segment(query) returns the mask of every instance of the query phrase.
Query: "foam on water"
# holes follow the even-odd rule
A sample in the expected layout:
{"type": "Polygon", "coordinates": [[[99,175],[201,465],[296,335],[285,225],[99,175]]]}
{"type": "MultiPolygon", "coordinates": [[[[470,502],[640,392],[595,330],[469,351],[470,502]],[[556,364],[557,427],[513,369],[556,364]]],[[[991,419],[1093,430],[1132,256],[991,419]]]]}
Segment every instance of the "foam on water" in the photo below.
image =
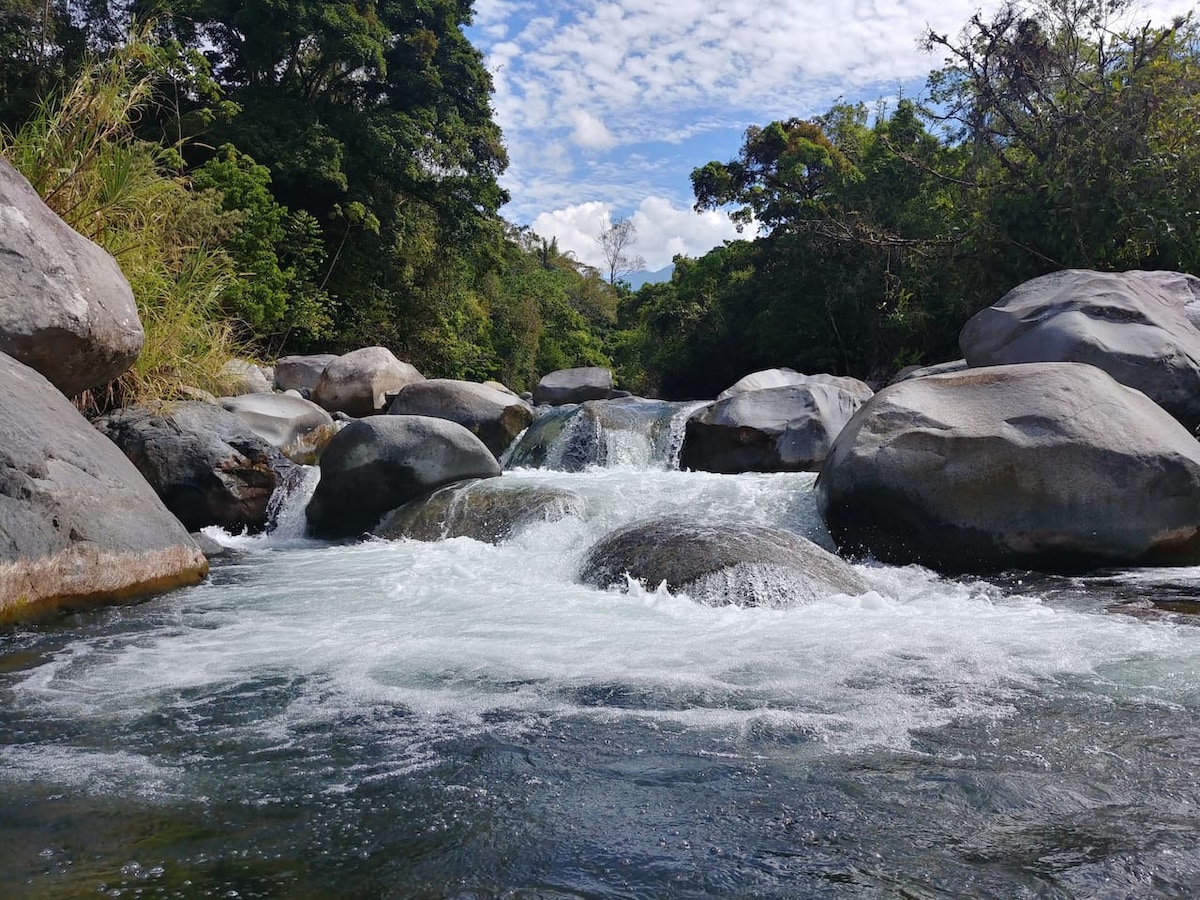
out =
{"type": "MultiPolygon", "coordinates": [[[[568,486],[588,498],[587,516],[533,527],[499,547],[460,537],[435,543],[404,541],[328,546],[287,535],[225,539],[243,554],[203,585],[138,608],[140,628],[75,640],[13,682],[11,697],[28,714],[67,717],[83,723],[136,725],[155,708],[260,751],[314,750],[315,735],[364,726],[389,746],[385,756],[343,776],[351,781],[424,765],[436,757],[435,737],[561,716],[670,722],[733,736],[763,729],[793,735],[819,753],[911,745],[918,732],[957,721],[1008,718],[1029,698],[1080,693],[1171,705],[1200,695],[1200,629],[1049,605],[1037,596],[1010,596],[985,584],[946,580],[918,567],[859,566],[872,591],[780,610],[705,606],[653,584],[603,592],[577,583],[574,577],[590,545],[615,527],[660,514],[781,524],[827,543],[813,504],[811,475],[728,476],[596,469],[582,475],[523,471],[502,476],[568,486]]],[[[80,768],[136,772],[135,752],[79,757],[80,768]]],[[[7,748],[2,760],[19,772],[46,748],[7,748]]],[[[73,756],[64,749],[57,766],[71,766],[73,756]]]]}

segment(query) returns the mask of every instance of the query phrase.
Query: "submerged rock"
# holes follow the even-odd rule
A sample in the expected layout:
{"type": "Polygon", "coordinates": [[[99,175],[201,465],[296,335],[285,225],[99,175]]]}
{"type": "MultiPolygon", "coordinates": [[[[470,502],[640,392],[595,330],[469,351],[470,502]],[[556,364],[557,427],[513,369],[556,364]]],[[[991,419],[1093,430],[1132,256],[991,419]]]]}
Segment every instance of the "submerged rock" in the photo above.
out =
{"type": "Polygon", "coordinates": [[[481,384],[449,379],[430,379],[414,382],[401,389],[386,411],[393,415],[423,415],[446,419],[461,425],[480,438],[498,459],[513,440],[533,421],[533,413],[529,406],[510,392],[481,384]]]}
{"type": "Polygon", "coordinates": [[[119,449],[91,426],[54,385],[33,370],[0,353],[0,623],[42,618],[52,612],[126,600],[200,581],[207,572],[207,561],[187,532],[119,449]]]}
{"type": "Polygon", "coordinates": [[[819,509],[840,549],[897,564],[918,563],[941,570],[980,572],[1009,567],[1065,572],[1101,566],[1200,564],[1200,444],[1175,420],[1142,393],[1121,385],[1097,368],[1079,363],[1045,363],[982,368],[906,381],[884,389],[865,405],[838,437],[816,483],[819,509]]]}
{"type": "Polygon", "coordinates": [[[7,160],[0,158],[0,289],[0,350],[44,375],[67,397],[106,384],[130,368],[142,348],[144,336],[132,291],[115,259],[106,251],[74,230],[44,203],[30,184],[7,160]]]}
{"type": "Polygon", "coordinates": [[[243,423],[236,415],[212,404],[196,401],[182,401],[124,408],[95,420],[96,428],[121,448],[180,521],[192,532],[213,524],[230,530],[263,528],[267,523],[268,504],[278,484],[280,472],[291,466],[280,453],[243,423]]]}
{"type": "Polygon", "coordinates": [[[389,539],[407,538],[424,541],[434,541],[457,537],[469,537],[486,543],[499,543],[533,525],[581,515],[586,511],[586,500],[576,492],[550,486],[513,482],[503,477],[452,485],[439,489],[428,497],[413,501],[389,513],[372,532],[377,536],[389,539]]]}
{"type": "Polygon", "coordinates": [[[738,392],[699,411],[688,419],[680,457],[680,468],[728,474],[748,472],[817,471],[833,440],[862,404],[860,398],[830,384],[808,383],[738,392]]]}
{"type": "Polygon", "coordinates": [[[584,582],[602,588],[623,583],[627,574],[652,589],[664,583],[671,591],[681,591],[709,605],[787,606],[841,594],[861,594],[869,588],[849,564],[795,533],[760,525],[734,523],[702,524],[671,518],[633,525],[605,537],[589,551],[580,576],[584,582]]]}
{"type": "Polygon", "coordinates": [[[310,531],[317,537],[336,539],[358,535],[375,527],[384,514],[448,484],[469,479],[496,477],[501,470],[494,456],[477,437],[458,424],[439,418],[395,415],[370,417],[347,424],[330,442],[321,458],[321,479],[306,509],[310,531]]]}
{"type": "Polygon", "coordinates": [[[1079,362],[1098,366],[1122,384],[1139,389],[1193,431],[1200,425],[1200,329],[1197,325],[1200,278],[1173,272],[1145,272],[1105,273],[1087,270],[1065,270],[1036,278],[1012,289],[997,303],[972,317],[962,329],[958,342],[971,367],[1040,362],[1079,362]]]}

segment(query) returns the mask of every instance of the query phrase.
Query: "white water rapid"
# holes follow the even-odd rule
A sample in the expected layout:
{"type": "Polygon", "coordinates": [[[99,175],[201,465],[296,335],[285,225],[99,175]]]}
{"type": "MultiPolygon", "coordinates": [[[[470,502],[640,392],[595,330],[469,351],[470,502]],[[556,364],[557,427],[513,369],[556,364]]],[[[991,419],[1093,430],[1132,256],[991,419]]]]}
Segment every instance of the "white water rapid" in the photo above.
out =
{"type": "MultiPolygon", "coordinates": [[[[558,896],[672,896],[673,863],[659,871],[641,855],[671,829],[611,811],[599,799],[639,784],[692,821],[674,829],[707,834],[704,818],[747,802],[756,782],[772,810],[802,802],[795,786],[772,788],[771,783],[813,778],[840,798],[824,805],[844,812],[847,771],[891,759],[869,782],[863,801],[881,821],[912,827],[907,811],[929,786],[915,782],[905,800],[866,797],[915,765],[965,791],[954,772],[978,765],[1006,785],[1009,768],[1045,773],[1095,753],[1140,772],[1156,765],[1154,740],[1169,742],[1176,722],[1190,744],[1200,706],[1200,630],[1189,619],[1148,608],[1168,586],[1175,595],[1200,592],[1200,570],[1133,571],[1092,579],[946,579],[918,567],[857,566],[872,590],[783,610],[704,606],[662,587],[630,583],[624,590],[593,589],[575,579],[588,548],[622,524],[670,513],[700,521],[754,521],[795,530],[829,547],[806,474],[723,476],[665,470],[642,452],[615,453],[610,466],[575,473],[521,469],[501,477],[567,488],[586,498],[586,513],[530,528],[498,546],[464,538],[327,545],[303,537],[303,507],[316,473],[283,511],[271,536],[235,537],[212,531],[232,554],[206,583],[144,604],[76,618],[46,634],[34,631],[9,636],[0,690],[10,737],[0,742],[0,786],[37,813],[53,794],[89,796],[89,804],[110,805],[116,797],[141,809],[269,808],[316,829],[308,817],[332,807],[346,829],[364,810],[338,798],[397,797],[417,783],[429,794],[406,813],[427,827],[428,804],[460,816],[498,815],[485,792],[524,797],[538,809],[512,828],[539,829],[550,821],[584,829],[575,849],[587,859],[573,868],[558,855],[548,862],[531,852],[518,872],[492,862],[485,877],[453,854],[438,856],[438,874],[405,868],[401,881],[450,896],[449,884],[559,885],[558,896]],[[660,874],[604,880],[608,857],[597,848],[627,842],[644,871],[660,874]],[[670,774],[700,766],[722,773],[758,771],[760,779],[711,786],[688,777],[687,795],[670,774]],[[448,793],[456,783],[484,793],[469,800],[448,793]],[[578,804],[598,803],[595,817],[582,825],[578,804]],[[1143,730],[1166,730],[1139,744],[1143,730]]],[[[748,882],[745,870],[717,868],[724,880],[687,895],[727,895],[754,883],[764,895],[789,896],[778,858],[748,882]]],[[[1050,815],[1023,780],[1018,794],[963,795],[938,816],[982,816],[978,804],[1029,809],[1032,819],[1050,815]]],[[[158,854],[225,884],[196,860],[222,854],[194,843],[158,854]]],[[[313,839],[324,853],[348,860],[364,850],[366,837],[313,839]]],[[[964,891],[974,864],[957,854],[943,861],[942,883],[964,891]]],[[[1099,777],[1074,773],[1067,809],[1104,806],[1085,786],[1099,777]]],[[[877,833],[861,821],[842,827],[856,834],[859,848],[847,857],[859,873],[874,871],[859,850],[877,833]]],[[[1110,796],[1145,794],[1142,776],[1128,773],[1110,796]]],[[[1058,883],[997,875],[996,891],[1058,883]]],[[[87,887],[146,884],[102,872],[87,887]]],[[[538,831],[540,841],[569,843],[569,834],[538,831]]],[[[1192,865],[1176,871],[1174,884],[1186,884],[1192,865]]]]}

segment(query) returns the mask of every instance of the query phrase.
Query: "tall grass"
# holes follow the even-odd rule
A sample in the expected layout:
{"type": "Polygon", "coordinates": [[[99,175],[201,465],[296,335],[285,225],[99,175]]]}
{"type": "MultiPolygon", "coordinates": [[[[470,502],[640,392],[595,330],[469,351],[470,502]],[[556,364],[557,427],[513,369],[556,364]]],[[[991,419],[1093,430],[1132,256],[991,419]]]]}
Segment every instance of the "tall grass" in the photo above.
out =
{"type": "Polygon", "coordinates": [[[220,297],[236,270],[221,245],[233,225],[216,192],[195,192],[180,174],[180,149],[138,139],[134,128],[154,101],[154,47],[142,34],[81,70],[72,83],[41,102],[33,116],[15,133],[0,132],[0,151],[28,179],[50,207],[73,227],[114,255],[132,288],[146,334],[145,346],[133,368],[105,389],[83,399],[83,404],[94,409],[180,395],[187,386],[221,392],[220,366],[240,351],[233,324],[221,316],[220,297]]]}

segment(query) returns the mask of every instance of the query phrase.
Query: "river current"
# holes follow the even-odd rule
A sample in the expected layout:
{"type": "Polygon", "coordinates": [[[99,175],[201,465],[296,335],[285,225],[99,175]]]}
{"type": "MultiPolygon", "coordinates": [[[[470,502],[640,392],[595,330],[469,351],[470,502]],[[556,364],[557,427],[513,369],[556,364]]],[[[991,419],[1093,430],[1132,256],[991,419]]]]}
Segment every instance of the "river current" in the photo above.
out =
{"type": "Polygon", "coordinates": [[[651,453],[624,452],[615,440],[607,462],[574,473],[518,468],[501,478],[569,488],[586,498],[585,514],[529,528],[499,546],[463,539],[325,544],[303,538],[303,492],[292,498],[275,533],[254,538],[212,533],[232,550],[204,584],[132,606],[96,611],[0,635],[0,897],[154,897],[641,898],[658,897],[1187,897],[1200,893],[1200,801],[1194,753],[1200,734],[1200,630],[1190,612],[1200,599],[1200,569],[1140,570],[1061,579],[1022,573],[950,580],[918,567],[857,566],[872,590],[786,609],[711,607],[649,584],[600,591],[575,579],[588,547],[618,526],[660,514],[779,525],[831,546],[816,512],[811,475],[711,475],[673,471],[651,453]]]}

